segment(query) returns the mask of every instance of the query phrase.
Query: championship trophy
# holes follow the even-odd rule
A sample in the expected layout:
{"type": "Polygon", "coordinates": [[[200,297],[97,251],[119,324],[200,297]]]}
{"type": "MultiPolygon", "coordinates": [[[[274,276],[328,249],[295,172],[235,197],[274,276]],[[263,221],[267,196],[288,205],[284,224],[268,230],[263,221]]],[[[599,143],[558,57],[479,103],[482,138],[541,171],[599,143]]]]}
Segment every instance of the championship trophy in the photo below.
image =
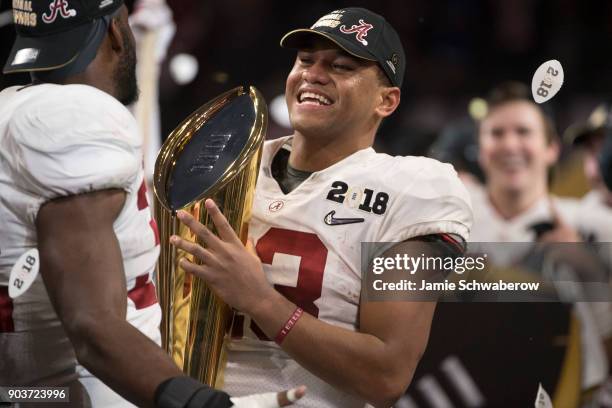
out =
{"type": "Polygon", "coordinates": [[[156,198],[155,215],[159,226],[161,251],[157,271],[157,288],[162,314],[161,327],[162,345],[185,374],[213,386],[222,372],[224,338],[233,315],[230,308],[217,298],[202,280],[187,273],[179,265],[180,258],[191,256],[169,244],[169,236],[176,235],[190,241],[197,241],[197,237],[176,218],[176,211],[184,209],[215,233],[215,228],[204,206],[205,198],[213,199],[243,242],[247,240],[247,227],[250,217],[263,143],[267,126],[267,105],[259,92],[254,88],[238,87],[219,96],[202,106],[181,123],[168,137],[161,149],[155,164],[154,189],[156,198]]]}

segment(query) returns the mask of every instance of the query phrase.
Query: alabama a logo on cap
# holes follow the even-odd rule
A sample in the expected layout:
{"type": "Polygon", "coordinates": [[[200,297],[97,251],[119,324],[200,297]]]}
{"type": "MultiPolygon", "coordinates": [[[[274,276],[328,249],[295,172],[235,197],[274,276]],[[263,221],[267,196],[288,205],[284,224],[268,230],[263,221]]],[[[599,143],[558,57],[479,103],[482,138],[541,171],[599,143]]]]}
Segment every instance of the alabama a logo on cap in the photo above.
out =
{"type": "Polygon", "coordinates": [[[77,14],[76,10],[68,8],[68,4],[67,0],[53,0],[49,6],[50,10],[49,14],[45,13],[41,16],[43,21],[48,24],[53,23],[56,19],[59,13],[64,19],[76,16],[77,14]]]}
{"type": "Polygon", "coordinates": [[[364,39],[367,35],[368,31],[372,29],[374,25],[367,23],[362,19],[359,20],[360,25],[352,25],[350,29],[346,29],[345,25],[340,26],[340,31],[345,34],[349,34],[356,33],[356,39],[365,46],[369,45],[368,44],[367,40],[364,39]]]}

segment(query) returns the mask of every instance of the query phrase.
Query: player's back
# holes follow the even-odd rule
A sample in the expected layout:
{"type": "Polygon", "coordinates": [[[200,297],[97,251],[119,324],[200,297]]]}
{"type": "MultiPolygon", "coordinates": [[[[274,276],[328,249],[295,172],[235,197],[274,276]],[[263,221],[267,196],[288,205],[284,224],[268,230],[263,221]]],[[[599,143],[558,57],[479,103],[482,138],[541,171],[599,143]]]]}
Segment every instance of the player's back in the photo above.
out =
{"type": "Polygon", "coordinates": [[[13,300],[8,295],[9,276],[13,267],[21,256],[37,247],[36,217],[41,206],[49,200],[111,188],[123,189],[126,193],[124,207],[113,225],[121,251],[128,292],[127,320],[154,340],[159,342],[158,326],[160,313],[151,279],[158,253],[158,239],[147,203],[142,166],[141,142],[135,121],[127,109],[111,96],[91,86],[42,84],[33,86],[7,88],[0,93],[0,253],[0,384],[64,384],[80,375],[94,403],[98,395],[108,394],[108,388],[99,393],[101,383],[77,364],[73,349],[53,308],[40,274],[36,276],[30,288],[13,300]]]}
{"type": "Polygon", "coordinates": [[[39,278],[23,296],[14,300],[10,299],[8,295],[9,274],[14,264],[23,253],[36,247],[34,224],[20,221],[27,218],[27,210],[32,202],[32,197],[23,186],[24,174],[20,174],[19,157],[15,147],[15,141],[10,129],[14,115],[21,110],[28,109],[28,103],[37,91],[20,92],[17,86],[0,91],[0,229],[2,233],[0,237],[0,348],[3,360],[0,371],[0,384],[26,384],[44,381],[63,383],[71,378],[76,378],[74,371],[76,361],[74,353],[48,298],[43,294],[44,288],[39,278]]]}

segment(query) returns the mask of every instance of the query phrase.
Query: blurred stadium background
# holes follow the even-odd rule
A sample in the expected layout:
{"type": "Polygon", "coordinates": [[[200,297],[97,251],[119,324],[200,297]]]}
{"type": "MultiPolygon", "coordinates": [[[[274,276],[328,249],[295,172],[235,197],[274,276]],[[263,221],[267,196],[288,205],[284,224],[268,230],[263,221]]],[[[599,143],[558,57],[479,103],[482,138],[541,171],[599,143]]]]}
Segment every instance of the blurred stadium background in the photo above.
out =
{"type": "MultiPolygon", "coordinates": [[[[209,1],[169,0],[177,30],[161,69],[160,96],[162,135],[166,135],[187,115],[200,105],[221,92],[241,84],[252,84],[258,87],[269,102],[284,92],[284,80],[292,64],[294,52],[279,48],[279,39],[287,30],[311,25],[317,17],[333,9],[352,5],[367,7],[385,16],[400,33],[407,53],[407,72],[400,110],[383,125],[377,141],[377,149],[398,154],[426,154],[430,145],[444,128],[461,122],[467,115],[469,100],[484,94],[499,81],[513,79],[529,83],[536,68],[547,59],[558,59],[565,69],[565,83],[560,93],[548,104],[554,113],[558,129],[561,133],[574,121],[586,119],[590,111],[607,96],[612,88],[612,61],[608,47],[612,40],[612,1],[534,0],[498,1],[489,0],[405,1],[341,1],[217,0],[209,1]],[[193,81],[182,85],[175,81],[169,70],[170,61],[180,53],[194,55],[200,67],[193,81]]],[[[0,59],[6,60],[14,35],[9,14],[0,16],[0,59]]],[[[27,77],[0,75],[0,88],[29,81],[27,77]]],[[[277,121],[270,125],[269,137],[277,137],[290,131],[277,121]]],[[[0,11],[10,10],[10,2],[5,0],[0,3],[0,11]]]]}

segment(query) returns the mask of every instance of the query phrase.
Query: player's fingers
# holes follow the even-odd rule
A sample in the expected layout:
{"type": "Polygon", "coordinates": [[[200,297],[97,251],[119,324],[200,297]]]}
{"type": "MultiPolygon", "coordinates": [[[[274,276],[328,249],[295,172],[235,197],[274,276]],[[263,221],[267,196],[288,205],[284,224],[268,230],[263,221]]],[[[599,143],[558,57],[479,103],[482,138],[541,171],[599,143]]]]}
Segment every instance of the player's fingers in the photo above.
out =
{"type": "Polygon", "coordinates": [[[301,386],[299,387],[282,392],[277,393],[278,404],[282,407],[290,405],[304,396],[306,391],[306,386],[301,386]]]}
{"type": "Polygon", "coordinates": [[[553,232],[549,231],[540,235],[537,240],[538,242],[543,243],[547,243],[556,242],[556,240],[553,232]]]}
{"type": "Polygon", "coordinates": [[[219,235],[222,240],[228,242],[240,242],[240,240],[226,218],[216,204],[212,199],[206,199],[205,204],[206,208],[211,217],[219,235]]]}
{"type": "Polygon", "coordinates": [[[245,246],[248,252],[258,257],[259,257],[256,250],[255,245],[252,239],[250,238],[249,238],[245,246]]]}
{"type": "Polygon", "coordinates": [[[213,277],[210,272],[210,269],[205,265],[198,265],[191,262],[187,258],[182,258],[179,262],[179,264],[186,272],[194,275],[205,280],[205,281],[209,282],[213,277]]]}
{"type": "Polygon", "coordinates": [[[219,248],[221,243],[218,237],[216,236],[207,228],[190,214],[187,212],[182,210],[177,212],[177,216],[181,222],[185,225],[196,235],[201,239],[203,243],[207,246],[211,248],[219,248]]]}
{"type": "Polygon", "coordinates": [[[543,234],[538,238],[538,242],[547,243],[556,243],[561,242],[565,243],[570,242],[581,242],[582,239],[578,232],[572,228],[568,226],[562,226],[550,231],[543,234]]]}
{"type": "Polygon", "coordinates": [[[170,243],[177,248],[182,250],[196,257],[201,260],[205,260],[207,258],[205,249],[201,246],[197,244],[184,239],[178,236],[174,235],[170,237],[170,243]]]}
{"type": "Polygon", "coordinates": [[[205,264],[212,267],[218,267],[218,262],[214,254],[210,251],[204,248],[197,244],[183,239],[177,236],[172,236],[170,239],[171,244],[172,244],[178,249],[180,249],[194,256],[199,262],[194,263],[205,264]]]}

